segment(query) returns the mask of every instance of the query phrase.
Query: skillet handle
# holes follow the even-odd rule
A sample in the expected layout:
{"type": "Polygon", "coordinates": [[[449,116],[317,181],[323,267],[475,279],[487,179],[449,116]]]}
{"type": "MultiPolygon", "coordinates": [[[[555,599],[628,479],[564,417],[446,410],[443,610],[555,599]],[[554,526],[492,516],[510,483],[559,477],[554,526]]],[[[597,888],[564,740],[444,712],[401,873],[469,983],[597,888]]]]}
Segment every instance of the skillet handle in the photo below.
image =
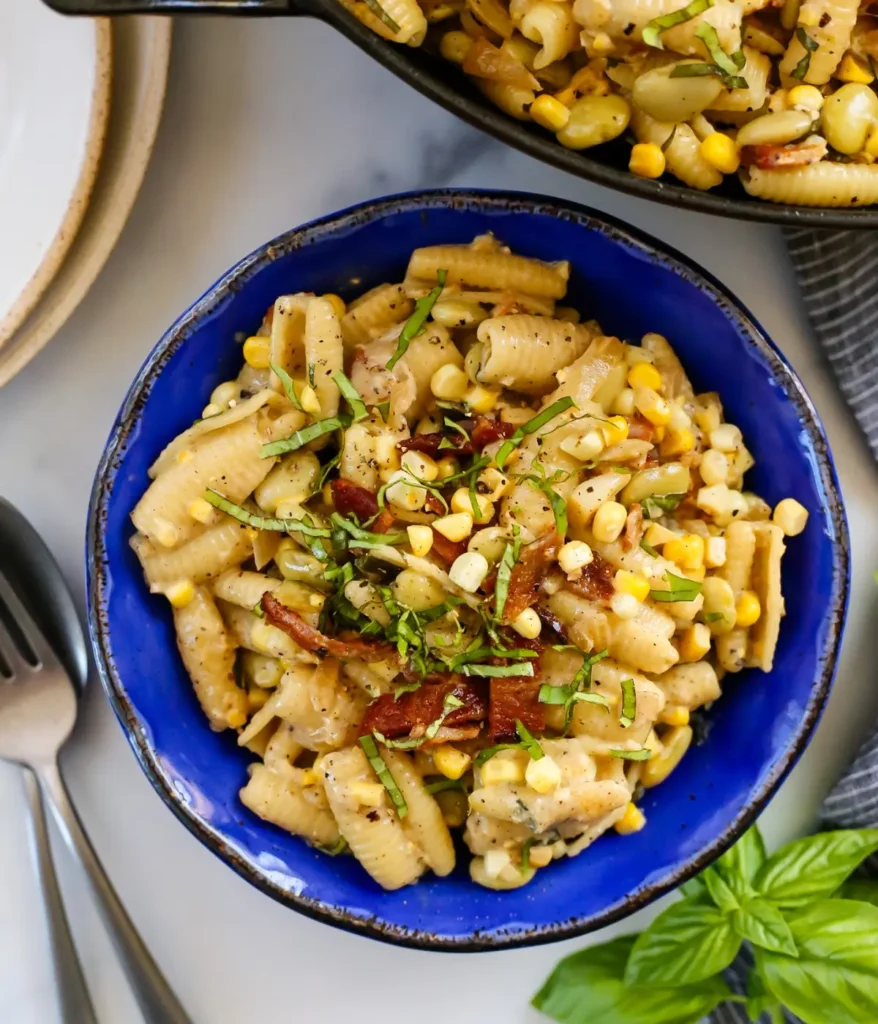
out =
{"type": "Polygon", "coordinates": [[[43,0],[47,5],[59,13],[71,15],[106,16],[129,14],[205,14],[264,16],[319,16],[324,0],[43,0]]]}

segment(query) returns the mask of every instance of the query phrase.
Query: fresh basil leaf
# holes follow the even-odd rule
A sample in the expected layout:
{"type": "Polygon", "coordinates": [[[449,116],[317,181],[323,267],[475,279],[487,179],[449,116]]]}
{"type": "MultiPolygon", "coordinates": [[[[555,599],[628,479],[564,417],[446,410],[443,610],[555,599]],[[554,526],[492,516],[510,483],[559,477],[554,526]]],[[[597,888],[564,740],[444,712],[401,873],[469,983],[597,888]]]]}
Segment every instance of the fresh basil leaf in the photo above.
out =
{"type": "Polygon", "coordinates": [[[759,893],[783,908],[800,906],[814,900],[828,898],[863,861],[878,849],[878,829],[862,829],[825,832],[789,843],[770,857],[756,875],[754,885],[759,893]]]}
{"type": "Polygon", "coordinates": [[[761,948],[796,958],[798,953],[790,928],[779,909],[768,901],[757,897],[744,901],[741,907],[733,913],[732,918],[734,926],[739,935],[761,948]]]}
{"type": "Polygon", "coordinates": [[[728,917],[713,905],[685,900],[674,904],[657,917],[635,942],[626,968],[625,979],[628,984],[665,986],[686,985],[707,979],[727,968],[738,952],[741,942],[728,917]]]}
{"type": "Polygon", "coordinates": [[[349,426],[349,416],[334,416],[318,421],[300,429],[289,437],[264,444],[260,450],[260,457],[265,458],[294,451],[324,435],[349,426]]]}
{"type": "Polygon", "coordinates": [[[653,557],[658,557],[659,553],[656,548],[648,544],[645,540],[641,540],[639,547],[653,557]]]}
{"type": "Polygon", "coordinates": [[[364,401],[349,379],[341,370],[333,375],[332,379],[339,389],[340,394],[345,398],[351,410],[352,416],[352,423],[356,423],[368,417],[368,412],[364,401]]]}
{"type": "Polygon", "coordinates": [[[714,5],[714,0],[693,0],[688,5],[678,10],[652,20],[642,29],[642,39],[645,44],[660,49],[664,49],[660,36],[662,32],[690,20],[714,5]]]}
{"type": "Polygon", "coordinates": [[[517,446],[523,441],[526,436],[535,432],[569,408],[575,406],[574,399],[568,396],[558,400],[522,425],[516,429],[512,436],[502,444],[495,457],[496,466],[502,470],[506,461],[517,446]]]}
{"type": "Polygon", "coordinates": [[[767,988],[783,1004],[807,1024],[873,1024],[878,1015],[878,908],[856,901],[827,899],[790,911],[787,917],[799,954],[798,960],[771,952],[761,952],[759,960],[767,988]]]}
{"type": "Polygon", "coordinates": [[[634,936],[623,936],[607,943],[582,950],[561,961],[532,1000],[532,1005],[548,1017],[562,1024],[696,1024],[730,996],[729,989],[720,977],[710,978],[698,984],[671,988],[629,986],[624,979],[625,966],[634,942],[634,936]]]}
{"type": "Polygon", "coordinates": [[[733,892],[718,871],[713,867],[708,867],[701,876],[714,903],[725,915],[740,910],[740,905],[733,892]]]}
{"type": "Polygon", "coordinates": [[[276,364],[270,363],[270,368],[280,381],[288,399],[298,411],[304,411],[293,381],[289,374],[283,368],[276,364]]]}
{"type": "Polygon", "coordinates": [[[728,851],[722,855],[714,865],[737,895],[750,891],[755,876],[766,860],[766,853],[763,839],[757,826],[753,825],[728,851]]]}
{"type": "Polygon", "coordinates": [[[637,707],[636,688],[633,678],[629,678],[621,681],[620,685],[622,693],[622,706],[619,719],[619,723],[622,728],[627,728],[631,726],[635,720],[637,707]]]}
{"type": "Polygon", "coordinates": [[[857,877],[850,878],[833,894],[834,898],[838,898],[868,903],[878,907],[878,880],[857,877]]]}
{"type": "Polygon", "coordinates": [[[623,760],[640,761],[648,760],[651,756],[652,752],[649,748],[642,748],[633,750],[629,750],[618,748],[613,748],[608,751],[609,755],[623,760]]]}
{"type": "Polygon", "coordinates": [[[703,873],[690,879],[681,886],[679,890],[682,895],[689,899],[702,901],[711,899],[710,893],[703,879],[703,873]]]}
{"type": "Polygon", "coordinates": [[[781,1004],[766,988],[757,963],[750,970],[747,979],[746,1011],[751,1022],[755,1024],[761,1019],[763,1013],[767,1014],[772,1024],[785,1024],[785,1018],[781,1004]]]}
{"type": "Polygon", "coordinates": [[[521,662],[501,666],[482,664],[468,664],[463,666],[462,671],[464,675],[468,676],[486,678],[503,678],[524,676],[533,677],[535,673],[532,664],[528,662],[521,662]]]}
{"type": "MultiPolygon", "coordinates": [[[[437,273],[437,284],[426,296],[417,300],[414,310],[404,325],[399,336],[396,349],[386,365],[387,371],[392,371],[397,362],[407,351],[411,341],[425,330],[425,324],[433,307],[443,291],[447,277],[447,270],[441,268],[437,273]]],[[[377,8],[377,0],[372,0],[377,8]]],[[[370,0],[365,1],[370,5],[370,0]]]]}
{"type": "Polygon", "coordinates": [[[515,559],[514,549],[512,543],[507,543],[498,566],[495,587],[495,616],[498,621],[502,619],[508,595],[515,559]]]}
{"type": "Polygon", "coordinates": [[[371,735],[364,735],[359,738],[359,742],[372,768],[388,792],[400,819],[406,816],[408,812],[408,806],[393,776],[378,749],[375,738],[371,735]]]}
{"type": "Polygon", "coordinates": [[[695,600],[702,591],[702,583],[675,574],[668,571],[664,573],[664,577],[668,583],[668,590],[651,589],[648,594],[652,600],[662,603],[668,603],[680,601],[686,602],[695,600]]]}

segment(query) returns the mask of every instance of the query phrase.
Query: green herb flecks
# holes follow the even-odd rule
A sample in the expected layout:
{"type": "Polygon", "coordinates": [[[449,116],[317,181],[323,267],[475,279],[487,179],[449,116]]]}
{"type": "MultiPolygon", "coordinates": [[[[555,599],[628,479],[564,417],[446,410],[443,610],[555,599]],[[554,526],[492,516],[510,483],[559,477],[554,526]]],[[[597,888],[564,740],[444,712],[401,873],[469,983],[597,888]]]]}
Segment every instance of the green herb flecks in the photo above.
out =
{"type": "Polygon", "coordinates": [[[368,417],[368,411],[365,403],[347,376],[343,372],[339,371],[331,377],[338,387],[340,393],[350,407],[352,414],[352,423],[358,422],[368,417]]]}
{"type": "Polygon", "coordinates": [[[345,541],[345,546],[353,548],[371,548],[389,545],[400,545],[406,543],[408,538],[406,533],[373,533],[361,527],[356,523],[334,511],[329,518],[334,528],[348,535],[349,539],[345,541]]]}
{"type": "Polygon", "coordinates": [[[643,748],[632,750],[618,749],[614,748],[609,750],[609,755],[623,760],[640,761],[648,760],[651,756],[651,751],[647,748],[643,748]]]}
{"type": "Polygon", "coordinates": [[[713,6],[715,0],[693,0],[683,8],[652,20],[643,28],[642,39],[645,44],[659,49],[663,49],[661,34],[669,29],[686,22],[697,16],[713,6]]]}
{"type": "Polygon", "coordinates": [[[462,670],[464,675],[485,678],[502,678],[523,676],[528,677],[534,677],[533,665],[528,662],[521,662],[507,665],[470,664],[464,666],[462,670]]]}
{"type": "Polygon", "coordinates": [[[437,273],[437,284],[427,296],[417,300],[414,311],[406,322],[398,339],[397,348],[386,365],[386,370],[391,371],[399,360],[406,352],[412,340],[425,330],[425,324],[433,307],[443,291],[447,277],[447,271],[441,268],[437,273]]]}
{"type": "Polygon", "coordinates": [[[627,728],[632,725],[636,716],[636,688],[633,679],[629,678],[621,681],[620,685],[622,693],[622,706],[619,723],[622,728],[627,728]]]}
{"type": "Polygon", "coordinates": [[[480,767],[492,757],[501,751],[506,749],[525,750],[533,761],[539,760],[545,755],[539,742],[527,729],[520,720],[516,719],[515,723],[516,731],[519,737],[519,742],[513,743],[503,743],[484,749],[477,754],[474,760],[475,766],[480,767]]]}
{"type": "Polygon", "coordinates": [[[370,765],[386,789],[401,819],[407,815],[408,809],[406,802],[387,765],[380,754],[374,737],[369,735],[359,737],[359,742],[366,755],[370,765]]]}
{"type": "Polygon", "coordinates": [[[502,470],[505,463],[511,454],[522,442],[529,435],[539,430],[556,417],[568,409],[575,406],[574,400],[569,396],[560,399],[516,429],[512,436],[505,441],[498,451],[495,460],[497,467],[502,470]]]}
{"type": "Polygon", "coordinates": [[[806,52],[791,73],[791,77],[799,81],[803,81],[809,71],[812,54],[818,50],[819,46],[818,42],[807,34],[803,27],[796,28],[796,38],[804,48],[806,52]]]}
{"type": "Polygon", "coordinates": [[[702,590],[702,583],[684,577],[678,576],[668,571],[663,575],[669,585],[669,589],[665,590],[650,589],[649,595],[652,600],[662,603],[668,603],[680,601],[688,602],[696,599],[702,590]]]}
{"type": "Polygon", "coordinates": [[[334,416],[316,422],[300,429],[287,438],[268,443],[262,446],[260,453],[262,458],[266,458],[297,450],[320,437],[346,427],[350,425],[350,418],[346,416],[334,416]]]}
{"type": "Polygon", "coordinates": [[[294,382],[287,372],[283,368],[276,364],[270,362],[270,368],[280,381],[288,399],[298,411],[304,411],[299,397],[296,392],[294,382]]]}
{"type": "Polygon", "coordinates": [[[251,512],[241,506],[230,501],[216,491],[208,489],[205,494],[205,499],[208,503],[239,521],[256,529],[275,532],[296,533],[306,537],[319,538],[330,538],[330,530],[320,527],[315,527],[307,521],[263,516],[251,512]]]}
{"type": "Polygon", "coordinates": [[[672,494],[668,495],[652,495],[645,498],[642,503],[642,507],[644,515],[647,519],[657,519],[669,512],[675,511],[686,496],[685,494],[672,494]]]}
{"type": "Polygon", "coordinates": [[[439,780],[425,784],[426,791],[431,795],[450,790],[455,790],[467,793],[467,787],[463,779],[454,779],[444,778],[439,780]]]}
{"type": "Polygon", "coordinates": [[[746,57],[742,50],[735,51],[731,56],[722,49],[716,29],[707,22],[701,22],[696,31],[696,36],[702,40],[726,87],[731,89],[748,87],[748,82],[737,73],[746,65],[746,57]]]}
{"type": "Polygon", "coordinates": [[[608,651],[604,650],[594,655],[588,655],[575,645],[569,644],[552,645],[554,650],[573,650],[582,656],[583,662],[570,683],[562,686],[543,684],[540,688],[538,696],[539,702],[551,705],[560,705],[564,707],[565,719],[563,734],[566,734],[569,728],[576,703],[583,702],[602,706],[609,710],[609,702],[603,695],[590,693],[592,669],[594,665],[608,656],[608,651]]]}
{"type": "Polygon", "coordinates": [[[656,548],[647,543],[645,540],[641,540],[639,547],[653,557],[658,557],[659,553],[656,548]]]}

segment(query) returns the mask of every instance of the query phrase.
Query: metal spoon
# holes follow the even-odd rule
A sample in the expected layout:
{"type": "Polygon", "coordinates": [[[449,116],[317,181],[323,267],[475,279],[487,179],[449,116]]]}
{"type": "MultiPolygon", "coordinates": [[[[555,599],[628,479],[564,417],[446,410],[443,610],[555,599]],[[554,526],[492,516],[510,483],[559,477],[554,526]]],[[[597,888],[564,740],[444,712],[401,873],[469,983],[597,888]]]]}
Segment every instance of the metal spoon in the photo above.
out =
{"type": "Polygon", "coordinates": [[[85,873],[147,1024],[192,1024],[160,972],[120,902],[71,805],[57,762],[58,753],[74,727],[77,710],[77,682],[81,688],[87,676],[87,656],[84,638],[73,601],[51,553],[27,521],[9,504],[0,498],[0,757],[29,769],[28,797],[32,814],[34,843],[49,923],[64,1024],[93,1024],[95,1018],[62,906],[49,851],[41,796],[48,800],[60,832],[85,873]]]}

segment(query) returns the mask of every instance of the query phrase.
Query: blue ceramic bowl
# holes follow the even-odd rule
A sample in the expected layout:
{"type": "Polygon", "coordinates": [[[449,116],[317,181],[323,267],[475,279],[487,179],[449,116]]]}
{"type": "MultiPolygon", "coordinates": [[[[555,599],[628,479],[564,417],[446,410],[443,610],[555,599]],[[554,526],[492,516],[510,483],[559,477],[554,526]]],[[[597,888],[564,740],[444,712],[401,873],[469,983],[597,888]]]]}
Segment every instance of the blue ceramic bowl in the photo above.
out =
{"type": "Polygon", "coordinates": [[[826,438],[815,411],[792,370],[745,309],[716,282],[660,242],[587,209],[547,198],[501,193],[431,192],[377,200],[286,233],[243,259],[183,315],[152,351],[124,401],[97,473],[88,528],[88,586],[91,641],[106,691],[142,767],[163,799],[190,831],[246,879],[276,899],[317,919],[367,935],[421,948],[468,951],[545,942],[581,934],[624,916],[683,882],[725,850],[760,812],[803,750],[827,699],[843,626],[849,562],[846,522],[826,438]],[[606,835],[584,854],[540,872],[531,885],[513,892],[492,892],[472,884],[464,866],[446,880],[431,876],[402,892],[383,893],[351,857],[331,858],[250,814],[237,799],[248,759],[230,735],[211,733],[177,655],[167,603],[149,595],[128,542],[132,529],[128,515],[147,484],[147,468],[165,444],[198,417],[214,385],[237,374],[241,357],[235,333],[253,331],[276,295],[295,291],[336,292],[348,299],[385,280],[401,280],[412,248],[440,243],[463,242],[490,230],[517,252],[547,260],[568,259],[572,266],[569,301],[612,333],[631,339],[653,330],[670,337],[699,390],[720,390],[729,419],[740,426],[757,461],[749,485],[772,503],[792,495],[811,512],[808,529],[790,544],[783,571],[787,609],[773,672],[727,676],[724,695],[710,714],[711,732],[664,785],[647,793],[643,804],[649,825],[636,836],[606,835]]]}

